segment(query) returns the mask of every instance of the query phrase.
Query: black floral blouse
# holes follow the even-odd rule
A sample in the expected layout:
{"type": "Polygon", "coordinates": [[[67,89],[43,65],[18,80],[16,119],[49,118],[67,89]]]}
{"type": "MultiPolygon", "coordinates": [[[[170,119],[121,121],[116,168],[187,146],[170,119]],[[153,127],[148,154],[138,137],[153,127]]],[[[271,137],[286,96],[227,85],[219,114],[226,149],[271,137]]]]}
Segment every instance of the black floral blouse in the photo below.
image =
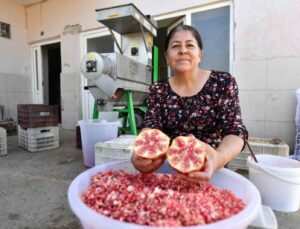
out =
{"type": "Polygon", "coordinates": [[[167,79],[156,82],[150,86],[149,93],[147,100],[148,109],[145,115],[142,126],[144,128],[156,128],[161,130],[172,139],[178,136],[185,136],[189,134],[193,134],[197,138],[207,143],[216,148],[225,136],[231,134],[239,136],[245,140],[248,138],[248,132],[242,121],[238,95],[238,89],[235,78],[226,72],[212,71],[210,76],[200,92],[192,96],[182,97],[175,93],[172,89],[167,79]]]}

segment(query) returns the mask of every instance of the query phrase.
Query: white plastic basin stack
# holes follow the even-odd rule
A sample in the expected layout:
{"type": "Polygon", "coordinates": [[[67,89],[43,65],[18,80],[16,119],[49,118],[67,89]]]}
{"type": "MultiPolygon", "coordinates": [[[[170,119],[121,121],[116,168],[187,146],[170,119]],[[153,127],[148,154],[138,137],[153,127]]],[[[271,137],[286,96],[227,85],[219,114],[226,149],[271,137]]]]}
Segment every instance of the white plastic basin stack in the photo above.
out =
{"type": "MultiPolygon", "coordinates": [[[[269,208],[261,205],[261,198],[259,193],[255,186],[250,181],[238,174],[226,169],[219,169],[214,175],[211,181],[211,183],[222,189],[227,189],[233,192],[237,196],[243,199],[246,204],[246,208],[236,215],[207,225],[203,225],[187,227],[177,227],[177,229],[218,229],[222,228],[231,229],[247,228],[248,225],[258,226],[259,228],[277,229],[277,221],[272,210],[269,208]]],[[[112,219],[96,212],[84,204],[81,199],[82,194],[85,192],[91,181],[92,176],[100,172],[105,172],[112,169],[122,170],[133,173],[137,172],[132,165],[130,161],[126,160],[124,161],[108,163],[100,166],[96,166],[82,173],[74,179],[69,187],[68,196],[69,205],[74,213],[80,220],[84,229],[113,229],[117,228],[128,229],[145,229],[158,228],[156,227],[146,226],[128,223],[112,219]]],[[[166,162],[158,171],[162,173],[170,173],[174,172],[170,168],[166,162]]]]}
{"type": "Polygon", "coordinates": [[[299,210],[300,204],[300,162],[295,160],[284,157],[272,155],[256,155],[258,163],[255,162],[252,157],[249,156],[247,160],[249,168],[249,178],[251,182],[253,182],[260,192],[262,199],[262,204],[270,206],[274,210],[284,212],[291,212],[299,210]]]}

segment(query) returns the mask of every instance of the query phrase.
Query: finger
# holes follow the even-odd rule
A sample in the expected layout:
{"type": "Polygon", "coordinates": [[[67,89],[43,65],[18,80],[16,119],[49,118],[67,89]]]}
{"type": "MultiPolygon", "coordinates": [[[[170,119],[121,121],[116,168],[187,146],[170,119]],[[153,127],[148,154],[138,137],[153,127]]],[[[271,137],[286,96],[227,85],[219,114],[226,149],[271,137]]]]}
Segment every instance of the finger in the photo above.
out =
{"type": "Polygon", "coordinates": [[[206,180],[201,180],[203,179],[189,177],[188,175],[184,175],[180,174],[180,176],[179,174],[180,178],[184,180],[190,182],[197,183],[201,184],[199,183],[204,183],[208,181],[206,180]]]}
{"type": "Polygon", "coordinates": [[[160,159],[154,160],[153,165],[157,167],[161,165],[164,161],[164,159],[162,158],[158,158],[160,159]]]}
{"type": "Polygon", "coordinates": [[[194,179],[205,181],[209,181],[210,180],[210,176],[209,173],[205,172],[195,172],[188,174],[188,177],[194,179]]]}
{"type": "Polygon", "coordinates": [[[163,164],[164,161],[161,157],[160,159],[154,160],[154,161],[147,169],[147,173],[150,173],[156,170],[163,164]]]}
{"type": "Polygon", "coordinates": [[[146,172],[148,171],[150,166],[152,162],[151,160],[146,160],[134,154],[131,158],[131,161],[133,165],[135,168],[136,169],[141,172],[146,172]]]}
{"type": "Polygon", "coordinates": [[[149,159],[145,159],[141,157],[139,157],[139,156],[135,154],[135,156],[133,158],[135,164],[139,166],[149,166],[152,162],[153,161],[149,159]]]}

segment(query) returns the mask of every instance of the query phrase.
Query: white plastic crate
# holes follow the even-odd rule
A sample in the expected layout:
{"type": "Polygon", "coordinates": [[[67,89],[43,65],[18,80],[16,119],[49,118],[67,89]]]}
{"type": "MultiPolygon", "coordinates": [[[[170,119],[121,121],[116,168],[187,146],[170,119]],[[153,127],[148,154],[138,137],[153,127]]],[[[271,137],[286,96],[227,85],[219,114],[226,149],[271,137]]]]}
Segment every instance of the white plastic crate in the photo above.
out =
{"type": "Polygon", "coordinates": [[[109,162],[121,160],[130,159],[131,151],[131,147],[136,137],[137,136],[129,135],[121,135],[121,136],[115,139],[109,140],[104,142],[100,142],[95,145],[95,165],[101,165],[106,163],[109,162]]]}
{"type": "MultiPolygon", "coordinates": [[[[248,141],[251,148],[255,155],[256,154],[266,154],[282,156],[287,157],[289,156],[289,147],[283,140],[277,139],[264,138],[260,138],[250,137],[248,141]]],[[[232,160],[227,166],[231,169],[241,169],[248,170],[247,162],[247,158],[251,155],[251,153],[247,145],[246,145],[243,151],[232,160]]]]}
{"type": "Polygon", "coordinates": [[[59,147],[59,129],[57,126],[49,127],[35,128],[31,128],[23,129],[22,127],[18,126],[18,140],[19,146],[20,146],[26,149],[31,152],[35,152],[40,151],[52,149],[59,147]]]}
{"type": "Polygon", "coordinates": [[[4,156],[7,155],[7,138],[6,129],[5,129],[1,127],[0,128],[0,156],[4,156]]]}

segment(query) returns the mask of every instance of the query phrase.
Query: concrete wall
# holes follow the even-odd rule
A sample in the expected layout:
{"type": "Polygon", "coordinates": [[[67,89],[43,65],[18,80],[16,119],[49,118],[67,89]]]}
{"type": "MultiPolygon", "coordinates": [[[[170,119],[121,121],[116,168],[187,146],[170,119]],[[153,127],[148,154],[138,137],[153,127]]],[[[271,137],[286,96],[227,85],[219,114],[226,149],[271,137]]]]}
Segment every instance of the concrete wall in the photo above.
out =
{"type": "MultiPolygon", "coordinates": [[[[243,117],[252,136],[265,137],[276,137],[284,139],[292,148],[294,144],[295,134],[294,119],[296,102],[295,91],[300,85],[300,77],[298,76],[300,59],[300,35],[298,31],[300,26],[300,4],[299,0],[280,1],[268,0],[264,1],[256,0],[249,1],[235,0],[233,4],[234,25],[233,38],[234,61],[233,66],[233,74],[238,80],[243,117]]],[[[93,0],[86,1],[82,0],[49,0],[42,3],[26,7],[26,18],[28,30],[28,42],[33,43],[60,36],[62,41],[61,45],[62,55],[62,73],[63,127],[73,128],[81,113],[80,76],[79,72],[80,52],[79,36],[81,32],[100,28],[101,24],[97,23],[95,9],[125,4],[132,2],[145,14],[156,16],[191,8],[222,2],[213,0],[192,0],[188,1],[174,0],[153,0],[133,1],[121,0],[115,1],[93,0]]],[[[19,25],[24,25],[24,20],[20,20],[19,25]]],[[[19,62],[25,61],[24,55],[19,62]]],[[[11,15],[23,15],[15,13],[11,15]]]]}
{"type": "Polygon", "coordinates": [[[22,103],[32,103],[31,88],[30,65],[30,54],[26,34],[26,20],[24,7],[17,4],[12,1],[0,0],[0,21],[10,24],[11,28],[11,39],[1,38],[0,36],[0,105],[5,105],[5,112],[4,117],[13,117],[16,121],[17,115],[17,104],[22,103]]]}
{"type": "Polygon", "coordinates": [[[78,120],[82,119],[81,93],[80,68],[80,39],[81,25],[75,25],[69,26],[69,25],[64,28],[61,39],[62,66],[61,81],[61,91],[62,119],[62,126],[67,129],[74,129],[76,126],[78,120]]]}
{"type": "Polygon", "coordinates": [[[133,0],[119,0],[115,1],[97,0],[91,0],[87,1],[83,0],[46,0],[45,2],[31,6],[26,8],[28,25],[28,36],[29,42],[56,36],[61,34],[66,25],[80,24],[82,27],[82,31],[90,30],[101,26],[97,20],[95,9],[103,8],[131,3],[135,4],[144,14],[157,15],[188,8],[196,6],[199,6],[214,2],[221,2],[223,1],[207,0],[191,0],[187,1],[177,0],[133,0]],[[44,34],[42,37],[39,33],[44,30],[44,34]]]}
{"type": "Polygon", "coordinates": [[[296,0],[286,1],[266,1],[255,0],[251,1],[235,1],[234,7],[235,23],[235,29],[234,33],[235,39],[234,49],[235,51],[234,74],[237,78],[240,90],[240,95],[242,110],[242,114],[251,135],[261,137],[278,137],[285,140],[292,148],[294,147],[295,133],[295,129],[296,89],[300,88],[300,35],[299,31],[300,25],[300,2],[296,0]]]}
{"type": "Polygon", "coordinates": [[[78,120],[82,119],[81,89],[84,85],[81,85],[81,78],[79,66],[81,61],[80,50],[80,32],[92,30],[98,28],[103,27],[97,20],[95,9],[108,7],[116,5],[134,3],[140,10],[146,14],[155,15],[170,11],[178,10],[198,4],[212,2],[207,0],[203,1],[195,0],[187,2],[178,1],[178,4],[170,4],[170,1],[164,1],[162,5],[159,1],[115,1],[117,2],[94,0],[90,0],[88,4],[83,0],[50,0],[26,7],[26,11],[28,27],[28,43],[38,43],[47,40],[55,39],[59,36],[61,40],[62,70],[61,77],[62,120],[62,127],[68,129],[74,129],[78,120]],[[161,7],[152,7],[158,5],[161,7]]]}

